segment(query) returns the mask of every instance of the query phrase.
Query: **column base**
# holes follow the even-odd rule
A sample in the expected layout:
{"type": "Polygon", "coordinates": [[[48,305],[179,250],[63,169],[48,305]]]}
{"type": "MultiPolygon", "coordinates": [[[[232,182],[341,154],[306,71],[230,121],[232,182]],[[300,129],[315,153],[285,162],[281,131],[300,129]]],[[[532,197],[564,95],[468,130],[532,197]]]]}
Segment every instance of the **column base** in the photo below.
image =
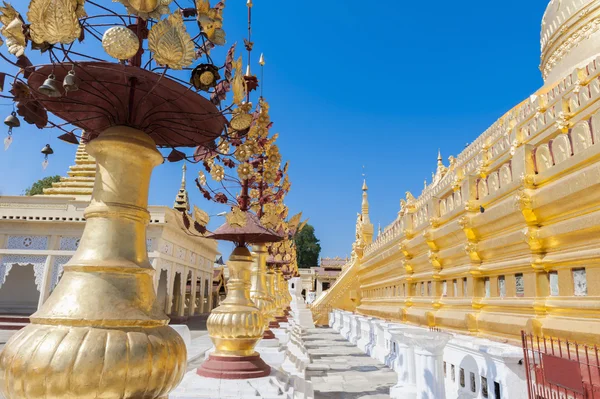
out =
{"type": "MultiPolygon", "coordinates": [[[[263,338],[261,339],[268,340],[274,339],[276,338],[273,332],[269,329],[267,330],[265,330],[263,334],[263,338]]],[[[270,325],[269,328],[271,328],[270,325]]]]}
{"type": "Polygon", "coordinates": [[[269,324],[269,328],[271,329],[276,328],[280,328],[280,324],[276,320],[274,321],[270,321],[269,324]]]}
{"type": "Polygon", "coordinates": [[[222,379],[249,379],[265,377],[270,375],[271,369],[261,358],[258,353],[254,355],[244,357],[222,356],[211,354],[208,359],[197,369],[197,374],[203,377],[222,379]]]}
{"type": "Polygon", "coordinates": [[[417,391],[416,386],[412,385],[406,385],[398,384],[390,389],[390,399],[417,399],[417,391]]]}

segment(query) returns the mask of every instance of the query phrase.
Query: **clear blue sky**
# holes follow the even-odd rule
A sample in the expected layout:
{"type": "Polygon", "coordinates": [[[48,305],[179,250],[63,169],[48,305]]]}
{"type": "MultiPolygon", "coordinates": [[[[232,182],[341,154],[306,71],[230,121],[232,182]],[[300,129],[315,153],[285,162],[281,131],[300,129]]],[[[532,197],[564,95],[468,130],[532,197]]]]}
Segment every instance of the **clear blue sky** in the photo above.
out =
{"type": "MultiPolygon", "coordinates": [[[[538,68],[540,51],[539,36],[541,19],[548,0],[463,1],[431,0],[427,2],[384,0],[369,2],[354,0],[330,0],[319,2],[270,0],[254,0],[254,28],[255,56],[264,51],[267,62],[264,86],[283,156],[290,160],[292,189],[287,201],[292,213],[303,211],[315,228],[323,249],[322,256],[344,256],[350,253],[356,217],[361,202],[362,166],[366,167],[372,222],[385,226],[394,219],[399,209],[399,200],[409,189],[416,197],[435,168],[438,147],[444,157],[457,154],[505,112],[527,97],[543,84],[538,68]]],[[[75,147],[58,141],[53,133],[26,126],[15,131],[13,146],[5,153],[0,147],[0,194],[19,195],[34,181],[47,175],[64,174],[73,159],[75,147]],[[56,151],[46,172],[41,169],[42,155],[38,152],[49,141],[56,151]]],[[[171,206],[180,183],[181,163],[162,165],[156,169],[151,185],[150,204],[171,206]]],[[[245,28],[245,0],[228,0],[225,15],[228,44],[238,40],[240,47],[245,28]]],[[[206,202],[189,183],[191,201],[212,214],[222,211],[222,207],[206,202]]],[[[11,109],[4,100],[0,109],[3,118],[11,109]]],[[[198,170],[193,164],[187,171],[190,182],[198,170]]],[[[225,243],[220,250],[227,254],[231,248],[225,243]]]]}

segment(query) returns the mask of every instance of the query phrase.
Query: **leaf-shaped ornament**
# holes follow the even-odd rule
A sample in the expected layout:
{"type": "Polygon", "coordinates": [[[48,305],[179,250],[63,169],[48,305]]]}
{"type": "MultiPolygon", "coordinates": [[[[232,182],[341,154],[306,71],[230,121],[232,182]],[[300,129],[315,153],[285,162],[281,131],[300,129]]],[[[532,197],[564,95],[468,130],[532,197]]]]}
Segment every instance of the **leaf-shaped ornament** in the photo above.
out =
{"type": "Polygon", "coordinates": [[[62,43],[63,44],[69,44],[79,38],[81,33],[81,27],[78,18],[77,11],[80,6],[78,0],[31,0],[28,11],[27,16],[30,22],[30,35],[32,40],[36,43],[41,44],[45,42],[52,44],[62,43]]]}
{"type": "Polygon", "coordinates": [[[233,91],[233,102],[238,105],[243,101],[246,94],[245,91],[245,83],[243,78],[242,65],[242,57],[240,56],[237,61],[232,62],[235,69],[235,75],[233,79],[232,85],[233,91]]]}
{"type": "Polygon", "coordinates": [[[11,23],[14,19],[19,17],[19,14],[14,8],[11,4],[3,1],[3,3],[4,7],[0,7],[0,22],[4,26],[6,26],[11,23]]]}
{"type": "Polygon", "coordinates": [[[181,13],[174,13],[167,18],[154,25],[149,33],[148,40],[149,49],[154,53],[154,58],[156,62],[162,65],[166,65],[172,69],[181,69],[190,65],[194,60],[195,54],[194,45],[189,34],[187,32],[183,23],[183,19],[181,13]]]}
{"type": "Polygon", "coordinates": [[[9,52],[17,57],[23,56],[27,45],[27,40],[23,32],[23,23],[19,15],[15,19],[6,26],[2,28],[0,32],[5,36],[6,40],[6,44],[9,52]]]}

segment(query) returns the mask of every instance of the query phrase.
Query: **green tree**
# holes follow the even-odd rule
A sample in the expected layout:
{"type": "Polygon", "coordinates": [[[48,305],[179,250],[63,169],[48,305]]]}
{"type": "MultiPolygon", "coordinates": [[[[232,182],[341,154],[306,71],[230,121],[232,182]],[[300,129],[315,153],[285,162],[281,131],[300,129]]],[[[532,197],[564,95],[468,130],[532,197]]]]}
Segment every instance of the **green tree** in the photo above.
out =
{"type": "Polygon", "coordinates": [[[317,266],[318,264],[321,247],[318,240],[315,235],[315,228],[308,224],[296,235],[295,240],[297,251],[298,268],[308,268],[317,266]]]}
{"type": "Polygon", "coordinates": [[[33,185],[25,190],[25,195],[30,196],[36,195],[43,194],[43,189],[52,187],[52,183],[59,182],[61,178],[58,174],[55,176],[51,176],[43,178],[32,184],[33,185]]]}

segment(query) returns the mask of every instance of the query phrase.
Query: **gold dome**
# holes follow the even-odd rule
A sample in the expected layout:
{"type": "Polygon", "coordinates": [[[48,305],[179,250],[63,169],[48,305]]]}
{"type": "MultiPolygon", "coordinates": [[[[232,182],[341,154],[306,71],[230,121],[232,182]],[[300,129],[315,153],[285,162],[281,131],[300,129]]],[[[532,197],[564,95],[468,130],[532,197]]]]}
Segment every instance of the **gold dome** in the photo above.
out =
{"type": "Polygon", "coordinates": [[[546,83],[553,83],[593,60],[600,52],[600,0],[552,0],[548,5],[542,21],[541,38],[541,62],[540,69],[546,83]]]}

